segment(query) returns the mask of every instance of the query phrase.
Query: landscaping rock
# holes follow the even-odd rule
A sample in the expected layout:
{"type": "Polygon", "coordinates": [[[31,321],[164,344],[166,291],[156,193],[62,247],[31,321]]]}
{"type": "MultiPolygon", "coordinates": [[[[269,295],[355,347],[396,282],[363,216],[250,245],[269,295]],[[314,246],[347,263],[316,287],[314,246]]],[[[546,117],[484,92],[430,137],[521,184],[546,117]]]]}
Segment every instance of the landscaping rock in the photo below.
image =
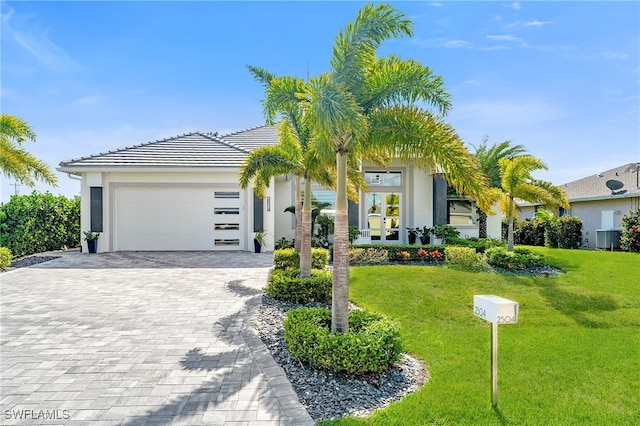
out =
{"type": "Polygon", "coordinates": [[[45,262],[59,258],[61,256],[38,255],[33,256],[28,256],[13,260],[10,266],[5,270],[7,271],[23,267],[31,266],[37,264],[45,262]]]}
{"type": "MultiPolygon", "coordinates": [[[[419,361],[403,353],[399,362],[386,372],[365,377],[355,377],[348,375],[320,371],[304,365],[290,356],[284,338],[284,331],[282,324],[288,310],[300,307],[300,305],[279,301],[264,294],[262,305],[259,309],[256,325],[257,332],[278,364],[283,368],[300,400],[314,420],[333,419],[348,415],[359,416],[367,416],[376,410],[402,398],[406,394],[416,391],[428,380],[428,372],[419,361]]],[[[312,306],[323,306],[316,304],[312,306]]]]}

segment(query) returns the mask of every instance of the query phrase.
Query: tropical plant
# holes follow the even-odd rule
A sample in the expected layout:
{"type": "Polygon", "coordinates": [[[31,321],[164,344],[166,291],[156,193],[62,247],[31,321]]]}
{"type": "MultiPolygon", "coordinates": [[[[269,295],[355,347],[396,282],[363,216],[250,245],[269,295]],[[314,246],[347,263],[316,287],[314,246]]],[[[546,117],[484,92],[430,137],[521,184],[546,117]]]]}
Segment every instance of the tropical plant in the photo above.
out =
{"type": "Polygon", "coordinates": [[[332,332],[345,332],[348,328],[348,293],[349,259],[347,188],[347,167],[349,159],[367,159],[382,165],[388,164],[393,157],[422,169],[431,171],[438,167],[459,193],[466,193],[476,197],[479,203],[489,210],[491,204],[485,195],[488,194],[484,179],[476,170],[475,162],[452,127],[444,122],[442,118],[421,105],[429,105],[443,115],[450,109],[450,101],[441,78],[433,74],[432,70],[416,61],[395,56],[377,57],[376,52],[381,43],[387,39],[412,35],[412,24],[403,13],[386,4],[368,4],[361,9],[354,20],[341,30],[335,40],[331,61],[332,71],[310,79],[305,93],[301,94],[309,122],[318,138],[318,151],[335,156],[337,174],[333,269],[332,332]]]}
{"type": "Polygon", "coordinates": [[[283,117],[277,126],[279,143],[274,146],[267,146],[256,149],[249,154],[241,166],[240,175],[241,186],[246,189],[254,178],[254,189],[259,196],[264,196],[264,188],[268,187],[271,178],[282,175],[293,174],[296,185],[296,212],[301,212],[301,218],[296,216],[296,246],[299,241],[300,261],[300,277],[310,277],[311,265],[311,181],[314,180],[328,187],[334,186],[334,179],[327,162],[322,160],[315,151],[311,133],[297,99],[296,94],[304,89],[305,82],[297,78],[289,77],[276,78],[273,74],[256,67],[248,67],[250,72],[265,86],[265,99],[263,103],[265,116],[271,123],[277,113],[283,117]],[[301,201],[301,182],[304,178],[304,200],[301,201]]]}
{"type": "MultiPolygon", "coordinates": [[[[475,150],[474,155],[476,159],[478,170],[485,175],[490,186],[497,189],[501,188],[501,182],[499,160],[503,158],[507,158],[511,159],[515,157],[526,153],[526,148],[522,145],[511,145],[511,141],[508,140],[488,147],[488,137],[485,137],[482,142],[475,150]]],[[[478,218],[479,238],[487,238],[487,213],[478,207],[478,218]]]]}
{"type": "Polygon", "coordinates": [[[499,160],[502,190],[503,194],[500,200],[500,207],[507,217],[508,221],[507,251],[513,251],[514,246],[513,237],[513,226],[515,203],[516,198],[524,201],[552,206],[560,206],[568,208],[569,204],[566,194],[561,188],[557,187],[546,181],[534,179],[530,174],[535,170],[547,170],[546,164],[541,160],[529,155],[521,155],[512,159],[504,158],[499,160]]]}
{"type": "Polygon", "coordinates": [[[640,209],[633,211],[629,211],[629,213],[622,218],[620,226],[622,232],[620,241],[622,249],[632,252],[640,252],[640,209]]]}
{"type": "Polygon", "coordinates": [[[57,178],[54,173],[44,161],[37,159],[30,154],[22,146],[24,142],[29,140],[35,142],[36,138],[36,134],[30,127],[27,122],[17,117],[7,114],[0,114],[0,171],[10,179],[14,179],[20,183],[31,187],[35,186],[35,179],[57,187],[57,178]]]}
{"type": "Polygon", "coordinates": [[[96,233],[91,231],[85,231],[83,232],[84,236],[84,240],[87,241],[95,241],[99,239],[100,233],[96,233]]]}
{"type": "Polygon", "coordinates": [[[454,226],[450,225],[439,225],[434,228],[433,232],[434,236],[442,241],[442,243],[447,243],[447,239],[451,237],[459,237],[460,233],[454,226]]]}

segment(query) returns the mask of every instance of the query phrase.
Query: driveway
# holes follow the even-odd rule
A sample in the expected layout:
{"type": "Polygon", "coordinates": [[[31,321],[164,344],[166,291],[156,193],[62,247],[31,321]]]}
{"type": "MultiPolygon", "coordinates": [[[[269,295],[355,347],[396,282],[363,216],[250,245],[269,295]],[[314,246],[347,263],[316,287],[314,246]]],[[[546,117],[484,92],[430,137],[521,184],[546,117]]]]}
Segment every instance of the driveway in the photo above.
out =
{"type": "Polygon", "coordinates": [[[0,274],[1,318],[1,357],[0,424],[165,425],[314,425],[313,421],[300,403],[288,380],[254,331],[255,316],[272,261],[271,254],[204,252],[141,252],[90,254],[73,252],[62,254],[59,259],[0,274]]]}

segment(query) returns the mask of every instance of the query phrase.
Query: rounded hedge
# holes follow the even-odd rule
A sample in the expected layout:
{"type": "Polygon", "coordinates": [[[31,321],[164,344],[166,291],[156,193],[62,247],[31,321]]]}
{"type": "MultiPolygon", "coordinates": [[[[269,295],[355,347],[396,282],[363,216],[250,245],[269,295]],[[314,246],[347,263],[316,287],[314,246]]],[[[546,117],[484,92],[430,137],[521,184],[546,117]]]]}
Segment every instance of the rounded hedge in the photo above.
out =
{"type": "Polygon", "coordinates": [[[0,247],[0,269],[4,269],[10,266],[11,265],[12,257],[13,257],[11,252],[8,248],[4,247],[0,247]]]}
{"type": "Polygon", "coordinates": [[[330,304],[332,295],[332,276],[329,271],[313,269],[311,271],[311,276],[306,278],[300,278],[300,269],[291,269],[283,270],[275,269],[270,274],[265,291],[268,295],[276,299],[290,302],[298,304],[316,303],[330,304]]]}
{"type": "Polygon", "coordinates": [[[401,350],[401,342],[398,323],[378,314],[357,310],[349,311],[349,331],[341,334],[330,333],[331,321],[331,311],[323,308],[299,308],[288,312],[284,325],[284,338],[292,356],[317,369],[360,375],[371,373],[378,373],[389,369],[399,358],[401,350]]]}

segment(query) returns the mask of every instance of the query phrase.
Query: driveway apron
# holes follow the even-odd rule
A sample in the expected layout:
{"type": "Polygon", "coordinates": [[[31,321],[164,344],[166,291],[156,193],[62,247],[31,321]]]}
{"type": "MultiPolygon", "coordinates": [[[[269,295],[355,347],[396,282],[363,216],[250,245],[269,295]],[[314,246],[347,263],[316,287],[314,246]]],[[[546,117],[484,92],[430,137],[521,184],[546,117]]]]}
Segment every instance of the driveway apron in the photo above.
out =
{"type": "Polygon", "coordinates": [[[59,259],[0,274],[1,317],[0,376],[0,424],[166,425],[314,425],[313,421],[301,404],[281,368],[276,364],[254,329],[255,318],[272,260],[271,254],[216,252],[138,252],[91,254],[72,252],[62,254],[59,259]]]}

